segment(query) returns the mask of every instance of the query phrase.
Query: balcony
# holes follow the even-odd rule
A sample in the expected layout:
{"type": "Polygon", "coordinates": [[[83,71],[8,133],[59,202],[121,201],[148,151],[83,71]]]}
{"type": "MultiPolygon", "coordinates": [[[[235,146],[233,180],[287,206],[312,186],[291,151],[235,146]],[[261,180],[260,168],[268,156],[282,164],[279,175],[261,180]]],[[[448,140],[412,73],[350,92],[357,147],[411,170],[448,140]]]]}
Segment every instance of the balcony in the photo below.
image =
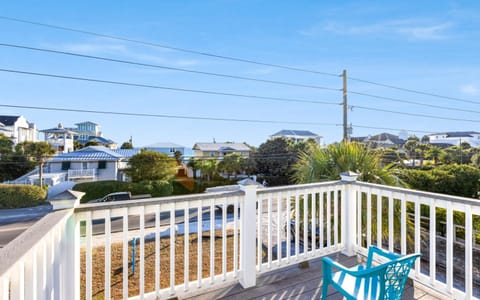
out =
{"type": "Polygon", "coordinates": [[[67,174],[68,180],[83,179],[93,179],[96,177],[97,173],[97,169],[69,169],[67,174]]]}
{"type": "Polygon", "coordinates": [[[49,214],[18,238],[0,250],[0,295],[5,299],[100,299],[105,298],[142,299],[235,297],[243,299],[268,295],[279,297],[300,295],[316,297],[321,289],[321,272],[318,268],[320,258],[327,255],[352,263],[366,254],[368,246],[374,244],[391,251],[402,253],[420,252],[424,255],[416,263],[410,275],[415,287],[410,289],[411,295],[418,295],[422,291],[447,298],[476,299],[480,296],[480,254],[478,234],[472,229],[480,214],[480,203],[476,200],[346,180],[340,181],[272,188],[257,190],[255,186],[244,186],[242,191],[170,197],[112,203],[85,204],[49,214]],[[310,268],[299,270],[296,266],[309,262],[310,268]]]}

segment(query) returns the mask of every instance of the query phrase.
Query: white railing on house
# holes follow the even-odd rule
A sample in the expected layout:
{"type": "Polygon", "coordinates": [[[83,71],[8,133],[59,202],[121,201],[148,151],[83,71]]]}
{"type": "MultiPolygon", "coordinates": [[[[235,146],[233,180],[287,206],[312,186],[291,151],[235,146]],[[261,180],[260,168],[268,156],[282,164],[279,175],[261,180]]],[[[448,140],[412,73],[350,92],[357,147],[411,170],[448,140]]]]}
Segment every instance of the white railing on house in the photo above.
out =
{"type": "Polygon", "coordinates": [[[240,192],[218,193],[82,205],[74,209],[57,212],[42,219],[44,226],[35,226],[36,231],[26,233],[0,251],[0,290],[2,299],[36,299],[49,295],[59,299],[126,298],[137,299],[154,299],[188,295],[224,284],[239,282],[245,287],[255,286],[256,275],[342,250],[347,255],[364,254],[368,246],[374,244],[391,251],[402,253],[420,252],[424,255],[417,262],[411,275],[414,280],[456,298],[478,298],[480,293],[479,252],[473,247],[476,236],[473,230],[474,220],[480,220],[480,202],[470,199],[357,182],[339,181],[264,189],[257,191],[255,186],[244,186],[240,192]],[[454,232],[458,226],[463,226],[464,231],[454,232]]]}
{"type": "Polygon", "coordinates": [[[97,173],[97,169],[69,169],[67,173],[68,175],[68,179],[88,178],[95,178],[97,173]]]}

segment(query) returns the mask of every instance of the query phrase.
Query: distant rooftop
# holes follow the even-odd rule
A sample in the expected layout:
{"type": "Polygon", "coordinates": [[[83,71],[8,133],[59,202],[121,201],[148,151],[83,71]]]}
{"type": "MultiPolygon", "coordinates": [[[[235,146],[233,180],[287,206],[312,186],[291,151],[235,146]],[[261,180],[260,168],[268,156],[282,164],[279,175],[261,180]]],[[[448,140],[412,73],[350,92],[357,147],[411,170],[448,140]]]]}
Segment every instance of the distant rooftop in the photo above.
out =
{"type": "Polygon", "coordinates": [[[156,143],[144,146],[141,148],[184,148],[186,147],[178,144],[177,144],[169,142],[159,142],[157,143],[156,143]]]}
{"type": "Polygon", "coordinates": [[[447,137],[472,137],[472,135],[479,135],[480,133],[480,132],[472,131],[459,131],[457,132],[447,132],[430,134],[429,136],[442,135],[447,135],[447,137]]]}
{"type": "Polygon", "coordinates": [[[4,116],[0,116],[0,123],[4,125],[5,126],[13,126],[16,121],[21,117],[19,116],[6,116],[2,115],[4,116]]]}
{"type": "Polygon", "coordinates": [[[294,136],[313,137],[321,137],[321,136],[306,130],[286,130],[284,129],[270,136],[294,136]]]}
{"type": "Polygon", "coordinates": [[[251,150],[248,146],[243,143],[196,143],[193,148],[194,150],[209,151],[251,151],[251,150]]]}

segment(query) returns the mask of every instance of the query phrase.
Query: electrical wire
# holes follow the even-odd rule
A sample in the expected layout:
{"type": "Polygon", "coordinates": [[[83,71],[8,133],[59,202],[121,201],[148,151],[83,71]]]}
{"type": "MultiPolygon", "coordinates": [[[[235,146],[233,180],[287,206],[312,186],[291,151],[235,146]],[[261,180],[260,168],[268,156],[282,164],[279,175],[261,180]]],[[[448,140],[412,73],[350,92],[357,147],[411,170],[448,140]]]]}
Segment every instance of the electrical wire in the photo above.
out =
{"type": "Polygon", "coordinates": [[[417,117],[436,119],[442,120],[459,121],[478,123],[480,123],[480,120],[464,119],[445,117],[429,115],[423,114],[411,113],[396,111],[383,109],[368,107],[361,106],[355,105],[349,106],[351,109],[356,108],[366,110],[382,112],[386,112],[388,113],[405,115],[417,117]]]}
{"type": "Polygon", "coordinates": [[[149,42],[145,41],[113,35],[98,33],[90,31],[63,26],[61,26],[33,21],[5,16],[0,16],[0,19],[38,26],[54,29],[84,34],[93,36],[106,38],[144,45],[144,46],[148,46],[176,51],[186,53],[226,60],[252,64],[300,72],[310,73],[334,77],[342,76],[337,74],[302,68],[288,66],[246,59],[230,56],[216,54],[207,52],[184,48],[171,46],[158,43],[149,42]]]}
{"type": "Polygon", "coordinates": [[[396,98],[382,96],[365,93],[353,91],[349,91],[349,93],[364,96],[369,97],[386,100],[396,102],[411,104],[421,106],[442,109],[452,111],[458,111],[472,113],[480,114],[480,111],[469,110],[467,109],[462,109],[453,107],[436,105],[417,102],[416,101],[400,99],[396,98]]]}
{"type": "Polygon", "coordinates": [[[161,65],[144,63],[110,58],[76,53],[72,52],[63,51],[41,48],[12,44],[0,43],[0,46],[43,52],[49,53],[66,55],[71,56],[105,61],[125,64],[156,68],[197,74],[235,79],[266,83],[289,86],[324,90],[335,91],[341,91],[342,89],[313,85],[294,83],[282,81],[267,80],[258,78],[249,77],[227,74],[210,72],[193,70],[189,69],[166,66],[161,65]]]}
{"type": "Polygon", "coordinates": [[[327,126],[340,126],[340,124],[330,123],[308,122],[287,121],[267,120],[242,119],[224,118],[193,116],[172,115],[162,114],[139,113],[129,112],[110,111],[92,110],[81,109],[67,108],[51,107],[29,106],[18,105],[8,104],[0,104],[0,107],[27,109],[37,110],[58,111],[68,112],[87,113],[97,114],[129,116],[144,117],[166,118],[175,119],[189,119],[194,120],[217,121],[235,122],[254,123],[286,124],[310,125],[327,126]]]}
{"type": "Polygon", "coordinates": [[[394,89],[406,92],[419,94],[434,97],[439,98],[456,101],[463,102],[467,103],[480,104],[480,101],[474,101],[472,100],[455,97],[446,96],[434,93],[433,93],[406,88],[405,88],[392,85],[381,83],[376,82],[348,76],[347,79],[354,81],[375,85],[387,88],[394,89]]]}
{"type": "Polygon", "coordinates": [[[80,77],[63,75],[47,73],[43,73],[26,71],[0,68],[0,72],[13,73],[25,75],[29,75],[46,77],[64,79],[99,83],[125,86],[146,88],[159,89],[183,92],[206,94],[221,96],[230,96],[235,97],[256,99],[272,101],[289,102],[311,103],[315,104],[332,105],[339,105],[339,103],[330,102],[290,98],[273,97],[253,95],[222,92],[181,88],[170,87],[168,86],[151,85],[118,81],[105,80],[92,78],[80,77]]]}
{"type": "Polygon", "coordinates": [[[429,131],[420,130],[412,129],[408,129],[402,128],[404,129],[385,127],[381,127],[369,126],[363,125],[351,124],[352,128],[353,127],[361,128],[370,129],[387,130],[402,131],[404,130],[410,132],[424,133],[428,134],[432,134],[435,132],[429,131]]]}

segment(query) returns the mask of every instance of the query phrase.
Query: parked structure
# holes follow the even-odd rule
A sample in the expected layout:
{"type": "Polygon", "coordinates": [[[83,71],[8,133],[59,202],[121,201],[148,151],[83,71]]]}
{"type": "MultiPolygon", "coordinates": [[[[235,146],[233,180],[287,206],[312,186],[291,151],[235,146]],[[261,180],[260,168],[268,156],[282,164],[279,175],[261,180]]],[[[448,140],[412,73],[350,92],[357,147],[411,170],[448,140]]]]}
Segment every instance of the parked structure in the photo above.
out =
{"type": "Polygon", "coordinates": [[[321,140],[323,137],[314,133],[310,131],[302,130],[282,130],[270,136],[271,139],[279,138],[282,137],[286,139],[294,141],[295,143],[302,142],[312,139],[316,141],[319,144],[321,144],[321,140]]]}
{"type": "Polygon", "coordinates": [[[0,118],[0,133],[10,138],[14,145],[25,141],[36,142],[38,133],[35,124],[27,121],[25,117],[21,116],[10,116],[2,115],[0,118]]]}
{"type": "Polygon", "coordinates": [[[480,132],[470,131],[466,131],[464,132],[450,132],[436,133],[428,135],[430,144],[439,145],[444,144],[455,145],[459,146],[461,143],[466,142],[470,144],[471,146],[476,147],[480,146],[480,132]]]}
{"type": "Polygon", "coordinates": [[[78,135],[78,133],[74,131],[64,128],[60,122],[57,127],[52,128],[48,129],[40,130],[40,132],[44,133],[44,140],[48,143],[59,153],[68,153],[74,151],[74,137],[78,135]]]}
{"type": "Polygon", "coordinates": [[[215,158],[222,158],[226,155],[235,153],[240,155],[244,157],[249,157],[251,150],[246,144],[242,143],[196,143],[193,147],[195,158],[208,158],[206,157],[215,158]]]}
{"type": "Polygon", "coordinates": [[[354,141],[363,143],[368,144],[374,147],[385,147],[385,148],[398,146],[399,147],[403,146],[405,144],[406,140],[403,139],[396,135],[388,133],[382,133],[372,136],[371,135],[364,137],[351,137],[351,141],[354,141]]]}

